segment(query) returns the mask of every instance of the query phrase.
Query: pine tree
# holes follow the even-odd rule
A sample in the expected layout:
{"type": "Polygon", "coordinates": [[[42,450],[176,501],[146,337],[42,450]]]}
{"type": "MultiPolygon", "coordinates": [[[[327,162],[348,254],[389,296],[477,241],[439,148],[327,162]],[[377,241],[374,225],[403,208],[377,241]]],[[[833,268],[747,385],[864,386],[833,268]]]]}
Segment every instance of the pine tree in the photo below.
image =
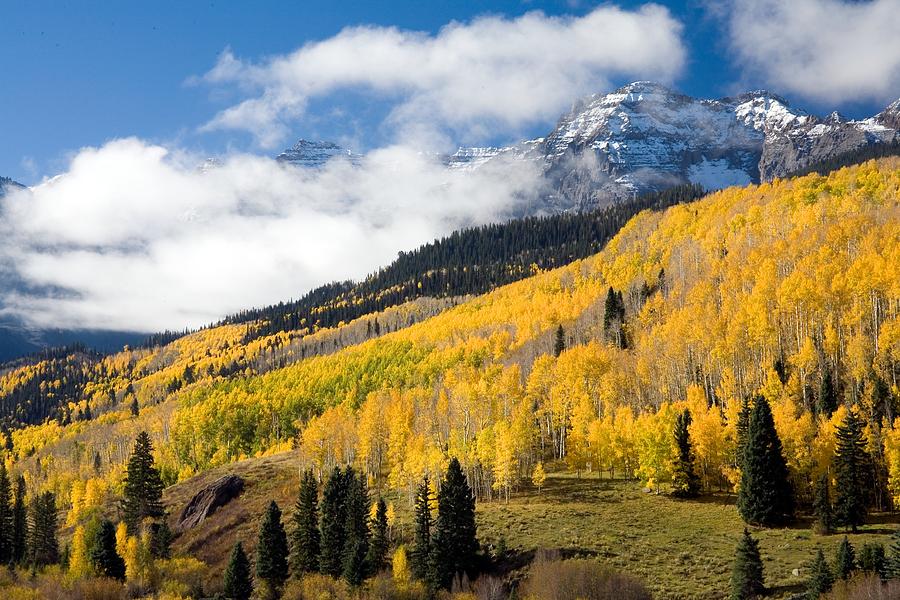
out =
{"type": "Polygon", "coordinates": [[[864,544],[859,553],[858,562],[859,569],[866,572],[878,574],[882,579],[886,574],[886,563],[885,550],[882,544],[875,542],[870,542],[864,544]]]}
{"type": "Polygon", "coordinates": [[[31,558],[32,563],[38,566],[43,566],[57,563],[59,559],[59,552],[57,534],[58,521],[55,495],[49,491],[41,494],[33,500],[32,509],[32,524],[29,538],[31,558]]]}
{"type": "Polygon", "coordinates": [[[321,543],[320,566],[321,572],[336,577],[340,577],[343,567],[343,558],[345,542],[345,533],[347,517],[347,505],[348,477],[336,466],[324,487],[321,508],[322,513],[321,522],[321,543]]]}
{"type": "Polygon", "coordinates": [[[125,562],[116,550],[115,527],[111,521],[103,520],[96,532],[96,536],[89,545],[91,549],[90,558],[98,575],[121,580],[125,580],[125,562]]]}
{"type": "Polygon", "coordinates": [[[23,476],[19,475],[16,482],[15,495],[13,507],[12,546],[12,560],[18,564],[22,564],[27,554],[27,531],[28,527],[27,518],[26,493],[26,483],[23,476]]]}
{"type": "Polygon", "coordinates": [[[740,514],[747,523],[770,526],[783,524],[792,520],[794,511],[793,494],[788,478],[788,471],[782,451],[782,446],[775,429],[773,417],[767,400],[761,396],[756,399],[750,415],[744,452],[742,475],[737,504],[740,514]]]}
{"type": "Polygon", "coordinates": [[[845,536],[838,548],[835,563],[835,574],[839,579],[847,580],[856,568],[855,552],[853,547],[846,536],[845,536]]]}
{"type": "Polygon", "coordinates": [[[828,419],[836,409],[838,404],[838,399],[831,368],[826,364],[824,365],[817,398],[817,412],[828,419]]]}
{"type": "Polygon", "coordinates": [[[893,532],[891,539],[890,554],[886,559],[885,572],[887,578],[894,579],[900,579],[900,527],[893,532]]]}
{"type": "Polygon", "coordinates": [[[695,471],[694,464],[695,457],[691,443],[689,429],[691,422],[690,410],[686,409],[676,416],[674,433],[677,455],[673,462],[672,477],[673,495],[683,498],[691,498],[698,496],[700,489],[700,480],[695,471]]]}
{"type": "Polygon", "coordinates": [[[432,534],[433,520],[431,509],[431,493],[427,476],[417,488],[415,500],[415,525],[414,542],[409,558],[411,569],[415,578],[428,583],[431,579],[432,534]]]}
{"type": "Polygon", "coordinates": [[[822,475],[818,480],[816,486],[813,507],[816,520],[816,530],[822,534],[830,534],[833,530],[833,518],[831,502],[829,491],[829,480],[827,475],[822,475]]]}
{"type": "Polygon", "coordinates": [[[565,333],[563,328],[561,324],[557,328],[555,335],[554,348],[554,356],[559,357],[566,348],[565,337],[565,333]]]}
{"type": "Polygon", "coordinates": [[[750,403],[747,397],[743,397],[741,401],[741,407],[738,415],[738,419],[736,425],[736,432],[735,465],[739,470],[743,470],[744,451],[746,444],[748,430],[751,411],[750,403]]]}
{"type": "Polygon", "coordinates": [[[831,590],[834,582],[834,577],[828,565],[823,552],[821,548],[819,548],[815,559],[811,567],[810,576],[807,586],[807,595],[810,600],[819,600],[820,596],[831,590]]]}
{"type": "Polygon", "coordinates": [[[476,565],[479,546],[476,535],[475,510],[475,498],[463,472],[458,459],[452,458],[438,493],[438,514],[435,524],[433,540],[435,583],[447,589],[456,575],[473,577],[476,565]]]}
{"type": "Polygon", "coordinates": [[[0,564],[4,565],[8,564],[13,557],[13,526],[14,522],[13,515],[11,482],[4,461],[0,461],[0,564]]]}
{"type": "Polygon", "coordinates": [[[277,598],[281,588],[288,577],[288,550],[287,537],[281,519],[281,512],[275,501],[271,501],[267,509],[260,527],[256,552],[256,578],[265,584],[267,598],[277,598]]]}
{"type": "Polygon", "coordinates": [[[864,523],[867,511],[869,482],[866,476],[871,464],[866,448],[866,442],[864,436],[864,423],[854,410],[849,410],[843,422],[837,429],[836,434],[837,441],[833,464],[836,482],[835,513],[837,523],[856,531],[858,526],[864,523]]]}
{"type": "Polygon", "coordinates": [[[251,570],[248,558],[243,549],[242,543],[239,542],[233,547],[227,567],[224,574],[224,597],[230,600],[248,600],[251,598],[253,591],[251,570]]]}
{"type": "Polygon", "coordinates": [[[765,593],[763,567],[758,544],[745,527],[741,540],[737,546],[731,580],[731,600],[750,600],[761,596],[765,593]]]}
{"type": "Polygon", "coordinates": [[[163,484],[158,470],[154,465],[153,450],[149,435],[145,431],[138,434],[133,452],[129,460],[124,485],[124,497],[122,505],[125,521],[131,534],[136,533],[142,520],[146,518],[157,518],[163,516],[162,497],[163,484]]]}
{"type": "Polygon", "coordinates": [[[369,497],[363,473],[356,474],[352,469],[344,476],[348,477],[347,512],[347,518],[345,526],[345,543],[342,561],[342,575],[352,586],[359,586],[365,578],[367,573],[367,566],[365,560],[369,550],[369,543],[370,533],[368,524],[369,518],[369,497]]]}
{"type": "Polygon", "coordinates": [[[372,535],[369,547],[369,554],[367,560],[370,569],[372,573],[378,573],[384,569],[389,548],[388,531],[387,506],[383,498],[379,497],[375,510],[375,516],[371,524],[372,535]]]}
{"type": "Polygon", "coordinates": [[[131,416],[135,417],[139,416],[140,410],[139,404],[136,395],[132,395],[131,399],[130,408],[131,416]]]}
{"type": "Polygon", "coordinates": [[[171,557],[171,545],[173,538],[173,534],[165,519],[161,519],[160,521],[151,525],[150,530],[150,538],[149,549],[151,554],[154,558],[167,559],[171,557]]]}
{"type": "Polygon", "coordinates": [[[318,506],[318,485],[312,470],[307,470],[302,477],[297,501],[293,517],[294,527],[292,535],[292,550],[291,563],[293,574],[299,577],[302,573],[319,571],[320,541],[318,506]]]}

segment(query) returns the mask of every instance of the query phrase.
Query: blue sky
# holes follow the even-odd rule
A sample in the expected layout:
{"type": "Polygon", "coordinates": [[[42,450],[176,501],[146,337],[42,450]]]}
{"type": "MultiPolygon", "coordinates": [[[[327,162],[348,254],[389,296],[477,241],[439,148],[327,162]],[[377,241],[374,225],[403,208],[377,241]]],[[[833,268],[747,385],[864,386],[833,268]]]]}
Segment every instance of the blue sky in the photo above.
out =
{"type": "MultiPolygon", "coordinates": [[[[132,136],[213,155],[232,149],[262,152],[247,133],[230,130],[201,133],[196,130],[220,110],[238,101],[241,92],[233,87],[185,84],[190,78],[208,72],[226,47],[242,60],[254,62],[293,51],[307,42],[331,38],[350,25],[377,25],[433,33],[453,20],[467,22],[484,13],[514,17],[539,9],[549,15],[585,15],[597,5],[589,2],[448,1],[260,2],[184,2],[164,1],[124,3],[5,0],[3,4],[4,35],[0,37],[0,72],[4,73],[0,102],[0,173],[30,184],[64,170],[69,155],[85,145],[97,146],[112,138],[132,136]]],[[[833,102],[780,90],[735,62],[726,20],[711,15],[702,1],[663,2],[683,26],[682,37],[688,60],[673,82],[681,91],[698,96],[721,96],[740,89],[768,86],[792,99],[792,103],[816,112],[837,107],[850,116],[868,116],[885,105],[879,99],[833,102]]],[[[383,122],[391,104],[353,90],[314,98],[302,117],[291,122],[291,137],[346,139],[363,148],[379,145],[385,136],[383,122]]],[[[538,134],[552,125],[552,119],[536,119],[500,136],[538,134]]],[[[463,142],[506,141],[470,135],[463,142]]],[[[613,75],[611,83],[618,84],[637,75],[613,75]]],[[[618,2],[626,10],[640,6],[639,2],[618,2]]]]}

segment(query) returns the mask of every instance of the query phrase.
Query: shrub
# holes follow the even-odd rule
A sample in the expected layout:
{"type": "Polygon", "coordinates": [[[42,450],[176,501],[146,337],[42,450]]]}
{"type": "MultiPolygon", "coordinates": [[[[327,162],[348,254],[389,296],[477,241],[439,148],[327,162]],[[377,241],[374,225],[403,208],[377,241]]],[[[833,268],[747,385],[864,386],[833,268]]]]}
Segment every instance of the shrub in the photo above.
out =
{"type": "Polygon", "coordinates": [[[570,560],[554,560],[546,561],[539,558],[531,565],[529,574],[522,587],[522,597],[537,600],[650,600],[651,594],[640,581],[593,561],[584,559],[570,560]]]}

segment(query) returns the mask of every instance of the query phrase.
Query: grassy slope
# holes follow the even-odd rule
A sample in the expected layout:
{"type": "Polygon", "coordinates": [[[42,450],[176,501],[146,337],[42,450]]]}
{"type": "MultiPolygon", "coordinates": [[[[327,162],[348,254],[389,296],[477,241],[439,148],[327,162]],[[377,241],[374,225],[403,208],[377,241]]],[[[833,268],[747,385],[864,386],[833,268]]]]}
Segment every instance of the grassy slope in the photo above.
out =
{"type": "MultiPolygon", "coordinates": [[[[551,473],[541,494],[529,487],[514,495],[509,504],[498,501],[478,504],[479,536],[483,543],[495,544],[503,536],[513,556],[503,562],[512,567],[522,564],[536,548],[559,549],[564,556],[587,555],[642,578],[659,599],[709,599],[727,596],[733,551],[743,527],[730,494],[710,495],[695,501],[681,501],[665,495],[645,493],[637,482],[599,480],[592,476],[579,478],[567,473],[551,473]]],[[[192,495],[225,473],[239,473],[246,481],[245,493],[198,527],[182,534],[175,543],[176,551],[194,556],[212,565],[207,592],[215,590],[232,545],[238,540],[255,549],[257,528],[266,503],[276,499],[288,523],[296,493],[299,459],[294,451],[266,457],[250,459],[213,470],[169,488],[164,496],[173,524],[192,495]]],[[[767,582],[779,599],[802,588],[806,566],[820,545],[832,559],[842,535],[821,536],[812,532],[807,521],[790,528],[753,531],[761,542],[767,582]],[[800,577],[792,576],[793,569],[801,569],[800,577]]],[[[888,545],[893,526],[885,515],[875,515],[861,533],[850,536],[858,551],[863,543],[874,540],[888,545]]],[[[394,498],[398,512],[398,534],[411,534],[411,515],[405,498],[394,498]]]]}

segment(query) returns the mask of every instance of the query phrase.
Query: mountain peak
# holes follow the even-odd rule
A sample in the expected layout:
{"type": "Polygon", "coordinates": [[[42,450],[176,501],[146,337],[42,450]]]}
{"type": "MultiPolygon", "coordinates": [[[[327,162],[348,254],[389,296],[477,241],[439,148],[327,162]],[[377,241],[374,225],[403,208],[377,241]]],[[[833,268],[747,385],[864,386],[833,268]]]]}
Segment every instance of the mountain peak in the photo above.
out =
{"type": "Polygon", "coordinates": [[[308,168],[320,168],[333,158],[342,157],[354,163],[359,162],[359,156],[333,142],[321,140],[309,140],[301,138],[292,146],[275,157],[277,161],[308,168]]]}

